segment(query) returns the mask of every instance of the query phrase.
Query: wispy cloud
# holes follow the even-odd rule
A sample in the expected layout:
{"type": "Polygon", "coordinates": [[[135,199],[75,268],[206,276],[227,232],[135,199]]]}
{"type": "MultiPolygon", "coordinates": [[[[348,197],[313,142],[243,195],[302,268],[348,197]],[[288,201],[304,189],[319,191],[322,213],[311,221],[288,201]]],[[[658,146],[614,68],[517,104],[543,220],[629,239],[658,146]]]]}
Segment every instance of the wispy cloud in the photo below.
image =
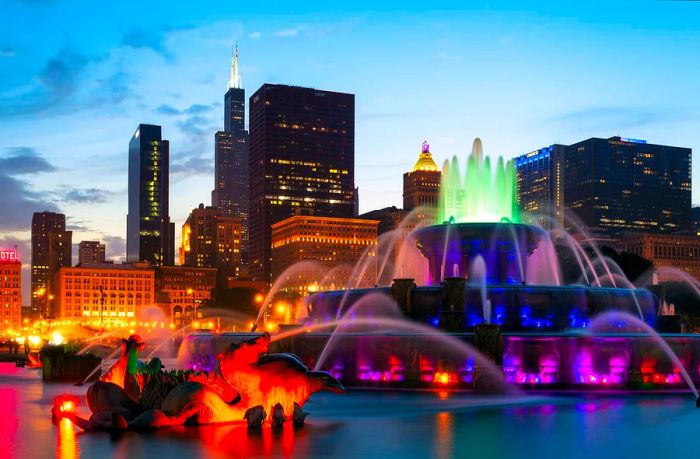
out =
{"type": "Polygon", "coordinates": [[[277,37],[284,38],[295,37],[299,36],[306,26],[304,25],[299,25],[297,26],[283,29],[273,32],[273,35],[277,37]]]}
{"type": "Polygon", "coordinates": [[[250,39],[257,40],[261,38],[261,32],[257,31],[250,33],[249,36],[250,39]]]}
{"type": "Polygon", "coordinates": [[[627,106],[596,106],[568,112],[562,113],[545,120],[546,123],[552,123],[570,126],[575,126],[579,129],[599,132],[603,131],[608,132],[612,131],[620,134],[620,130],[637,128],[659,123],[666,123],[687,118],[690,114],[666,108],[658,108],[627,106]]]}
{"type": "Polygon", "coordinates": [[[159,28],[148,28],[150,29],[135,28],[131,29],[124,34],[121,42],[123,46],[127,46],[136,49],[149,49],[169,60],[173,60],[173,56],[169,51],[166,46],[167,33],[172,29],[165,27],[159,28]]]}
{"type": "Polygon", "coordinates": [[[25,230],[31,225],[31,217],[34,212],[46,210],[58,210],[55,204],[45,200],[45,195],[37,192],[32,188],[27,178],[28,175],[51,172],[56,169],[34,149],[27,147],[8,148],[0,158],[0,197],[2,195],[3,217],[0,221],[0,231],[18,231],[25,230]]]}
{"type": "Polygon", "coordinates": [[[58,193],[60,201],[76,203],[105,203],[113,193],[105,189],[93,188],[65,188],[58,193]]]}
{"type": "Polygon", "coordinates": [[[4,47],[0,48],[0,57],[12,57],[16,55],[16,50],[13,49],[8,47],[4,47]]]}
{"type": "Polygon", "coordinates": [[[217,104],[210,104],[206,105],[202,104],[194,104],[184,109],[179,109],[174,107],[170,105],[165,104],[160,106],[156,110],[157,112],[164,115],[171,116],[186,114],[189,115],[197,115],[207,113],[212,111],[217,104]]]}

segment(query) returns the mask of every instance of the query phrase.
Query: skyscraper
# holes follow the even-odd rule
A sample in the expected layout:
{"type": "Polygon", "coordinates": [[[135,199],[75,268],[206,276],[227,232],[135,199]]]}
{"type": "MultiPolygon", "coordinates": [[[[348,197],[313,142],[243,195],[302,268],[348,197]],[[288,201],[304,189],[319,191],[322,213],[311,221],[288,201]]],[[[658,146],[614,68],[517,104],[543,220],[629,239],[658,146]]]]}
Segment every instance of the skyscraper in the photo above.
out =
{"type": "Polygon", "coordinates": [[[691,149],[664,145],[650,144],[643,140],[612,137],[607,139],[592,138],[570,145],[555,145],[516,158],[515,163],[518,175],[518,194],[521,207],[527,211],[557,217],[565,207],[570,209],[584,225],[595,232],[617,235],[630,231],[667,233],[689,230],[691,226],[691,149]]]}
{"type": "Polygon", "coordinates": [[[242,86],[242,82],[238,56],[237,46],[231,65],[231,73],[227,91],[224,97],[224,130],[216,133],[215,138],[215,186],[212,192],[212,205],[220,210],[222,217],[233,217],[240,220],[242,227],[242,237],[241,246],[243,263],[247,263],[248,237],[248,169],[249,165],[248,150],[248,132],[245,128],[245,91],[242,86]]]}
{"type": "Polygon", "coordinates": [[[140,124],[129,143],[129,173],[128,196],[129,205],[127,219],[127,262],[147,261],[156,266],[174,264],[174,230],[169,217],[169,141],[162,139],[161,127],[156,125],[140,124]]]}
{"type": "Polygon", "coordinates": [[[219,268],[224,276],[239,277],[241,266],[241,222],[238,218],[222,216],[220,210],[215,207],[206,207],[201,203],[198,208],[192,210],[182,228],[182,235],[179,258],[181,266],[219,268]]]}
{"type": "Polygon", "coordinates": [[[31,300],[32,316],[37,317],[50,318],[55,316],[53,309],[53,300],[55,295],[54,282],[54,276],[61,266],[71,266],[72,250],[72,231],[66,231],[64,214],[45,211],[33,213],[31,235],[32,243],[31,264],[31,300]]]}
{"type": "Polygon", "coordinates": [[[417,208],[421,208],[420,211],[419,219],[426,219],[432,224],[436,218],[436,211],[439,199],[441,177],[442,173],[434,161],[430,152],[430,148],[428,142],[423,142],[418,159],[412,170],[404,174],[403,179],[403,206],[405,211],[411,211],[417,208]]]}
{"type": "Polygon", "coordinates": [[[98,241],[81,241],[79,244],[79,265],[101,263],[105,263],[105,244],[103,244],[98,241]]]}
{"type": "Polygon", "coordinates": [[[354,210],[354,95],[293,86],[265,84],[250,97],[250,197],[249,218],[250,226],[249,267],[252,280],[271,282],[271,225],[296,214],[352,218],[354,210]]]}

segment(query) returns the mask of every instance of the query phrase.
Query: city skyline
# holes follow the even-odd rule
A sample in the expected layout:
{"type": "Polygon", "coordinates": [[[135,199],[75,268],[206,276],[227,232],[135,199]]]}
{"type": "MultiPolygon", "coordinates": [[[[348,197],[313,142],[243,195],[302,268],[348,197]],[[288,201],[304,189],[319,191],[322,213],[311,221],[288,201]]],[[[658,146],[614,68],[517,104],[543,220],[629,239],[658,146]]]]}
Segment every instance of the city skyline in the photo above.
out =
{"type": "MultiPolygon", "coordinates": [[[[489,9],[478,6],[457,13],[437,10],[411,13],[392,11],[392,6],[364,14],[360,4],[352,11],[292,13],[276,6],[277,14],[260,18],[252,10],[244,22],[221,11],[143,12],[154,19],[137,21],[116,11],[114,20],[76,28],[78,3],[57,8],[51,3],[10,5],[10,17],[18,16],[0,37],[1,111],[5,120],[0,128],[1,182],[9,202],[0,244],[10,247],[18,244],[24,267],[28,265],[31,212],[46,210],[65,212],[75,240],[96,239],[107,243],[107,258],[124,257],[127,160],[126,141],[136,123],[162,124],[164,136],[172,141],[171,215],[177,229],[198,202],[207,202],[213,185],[214,133],[222,124],[221,98],[228,80],[231,47],[239,42],[245,87],[250,95],[266,81],[357,94],[356,163],[361,212],[401,203],[401,175],[410,169],[423,140],[429,140],[438,165],[453,154],[464,155],[475,135],[483,138],[487,154],[511,157],[554,143],[568,143],[591,137],[640,137],[655,143],[697,148],[694,124],[697,118],[694,73],[699,40],[698,14],[685,4],[612,5],[605,19],[597,18],[594,5],[571,12],[560,6],[541,6],[543,11],[517,11],[509,3],[489,9]],[[26,16],[58,13],[60,26],[42,28],[30,42],[13,32],[26,16]],[[396,40],[371,46],[373,38],[389,31],[396,40]],[[671,74],[643,66],[685,70],[671,74]],[[537,23],[547,17],[547,28],[537,23]]],[[[697,189],[693,201],[700,201],[697,189]]]]}

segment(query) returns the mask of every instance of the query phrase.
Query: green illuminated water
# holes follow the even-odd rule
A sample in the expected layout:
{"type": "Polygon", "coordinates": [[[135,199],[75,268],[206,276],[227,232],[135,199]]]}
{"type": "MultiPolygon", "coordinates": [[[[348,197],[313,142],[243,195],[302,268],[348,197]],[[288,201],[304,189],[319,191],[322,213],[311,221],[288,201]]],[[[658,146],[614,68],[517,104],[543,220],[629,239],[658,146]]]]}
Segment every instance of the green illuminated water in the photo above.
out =
{"type": "Polygon", "coordinates": [[[442,172],[439,203],[436,224],[448,221],[459,223],[474,222],[498,222],[506,219],[512,222],[520,222],[520,214],[516,201],[516,175],[513,161],[505,161],[500,156],[495,164],[491,163],[490,158],[483,156],[481,140],[477,138],[473,144],[472,151],[468,158],[464,174],[461,173],[457,157],[445,161],[442,172]]]}

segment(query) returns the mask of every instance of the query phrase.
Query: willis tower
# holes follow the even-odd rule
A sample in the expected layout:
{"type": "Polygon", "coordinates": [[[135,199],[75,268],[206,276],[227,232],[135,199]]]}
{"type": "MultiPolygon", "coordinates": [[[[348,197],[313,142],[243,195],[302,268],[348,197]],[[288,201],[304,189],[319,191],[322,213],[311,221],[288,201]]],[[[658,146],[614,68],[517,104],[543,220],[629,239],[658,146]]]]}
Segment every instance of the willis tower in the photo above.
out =
{"type": "Polygon", "coordinates": [[[216,133],[215,138],[215,186],[212,192],[212,205],[218,208],[221,216],[240,218],[242,229],[241,251],[243,266],[247,266],[248,244],[248,169],[249,165],[248,132],[245,128],[245,91],[242,86],[242,79],[239,65],[238,50],[236,46],[231,65],[231,72],[227,91],[224,97],[224,130],[216,133]]]}

